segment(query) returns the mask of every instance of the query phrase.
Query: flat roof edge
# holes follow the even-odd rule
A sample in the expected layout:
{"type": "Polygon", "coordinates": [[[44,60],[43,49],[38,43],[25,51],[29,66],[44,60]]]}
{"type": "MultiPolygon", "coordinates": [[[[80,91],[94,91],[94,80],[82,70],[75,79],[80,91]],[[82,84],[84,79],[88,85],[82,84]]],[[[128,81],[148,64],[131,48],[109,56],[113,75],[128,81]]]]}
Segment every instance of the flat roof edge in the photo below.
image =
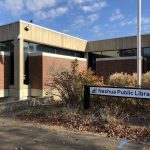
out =
{"type": "Polygon", "coordinates": [[[18,23],[20,22],[20,20],[18,21],[11,21],[13,22],[4,23],[0,24],[0,26],[3,26],[11,24],[18,23]]]}
{"type": "Polygon", "coordinates": [[[67,36],[80,40],[87,42],[89,41],[76,37],[72,36],[73,35],[65,34],[65,33],[54,30],[44,27],[43,27],[39,25],[37,25],[33,23],[28,22],[23,20],[18,20],[20,21],[14,21],[3,24],[0,24],[0,26],[2,26],[12,24],[19,22],[21,22],[29,24],[43,29],[57,33],[67,36]]]}
{"type": "MultiPolygon", "coordinates": [[[[98,40],[88,41],[88,43],[93,42],[105,41],[110,40],[114,40],[128,38],[136,38],[138,36],[136,35],[128,35],[130,36],[125,36],[112,38],[107,38],[109,39],[105,38],[107,39],[102,39],[98,40]]],[[[140,36],[150,36],[150,33],[146,33],[148,34],[143,34],[140,36]]]]}
{"type": "Polygon", "coordinates": [[[36,27],[37,27],[50,31],[61,34],[67,36],[80,40],[87,42],[88,41],[77,37],[72,36],[68,34],[67,34],[54,30],[44,27],[40,26],[41,25],[37,25],[33,23],[32,23],[22,20],[19,21],[25,23],[35,26],[36,27]]]}

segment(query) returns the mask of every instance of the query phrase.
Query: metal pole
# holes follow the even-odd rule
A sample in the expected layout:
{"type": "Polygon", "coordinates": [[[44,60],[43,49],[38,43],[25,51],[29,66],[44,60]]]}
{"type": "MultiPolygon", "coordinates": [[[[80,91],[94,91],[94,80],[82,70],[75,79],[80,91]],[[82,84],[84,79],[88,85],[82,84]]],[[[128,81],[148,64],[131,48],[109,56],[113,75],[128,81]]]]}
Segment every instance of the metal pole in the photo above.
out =
{"type": "Polygon", "coordinates": [[[138,8],[137,23],[137,87],[139,87],[140,89],[141,85],[141,81],[142,67],[141,69],[142,65],[141,48],[141,0],[138,0],[138,8]]]}

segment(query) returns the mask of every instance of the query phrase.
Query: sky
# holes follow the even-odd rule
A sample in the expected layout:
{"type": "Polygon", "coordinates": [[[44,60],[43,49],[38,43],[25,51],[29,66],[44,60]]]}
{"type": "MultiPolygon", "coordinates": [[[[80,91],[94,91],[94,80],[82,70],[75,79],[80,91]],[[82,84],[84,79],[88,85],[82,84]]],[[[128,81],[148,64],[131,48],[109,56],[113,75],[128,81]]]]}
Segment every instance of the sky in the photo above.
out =
{"type": "MultiPolygon", "coordinates": [[[[90,41],[97,40],[128,36],[136,35],[137,29],[136,25],[137,5],[137,0],[0,0],[0,25],[21,20],[29,21],[33,19],[33,23],[54,30],[80,38],[90,41]]],[[[142,34],[150,34],[150,0],[142,0],[142,34]]]]}

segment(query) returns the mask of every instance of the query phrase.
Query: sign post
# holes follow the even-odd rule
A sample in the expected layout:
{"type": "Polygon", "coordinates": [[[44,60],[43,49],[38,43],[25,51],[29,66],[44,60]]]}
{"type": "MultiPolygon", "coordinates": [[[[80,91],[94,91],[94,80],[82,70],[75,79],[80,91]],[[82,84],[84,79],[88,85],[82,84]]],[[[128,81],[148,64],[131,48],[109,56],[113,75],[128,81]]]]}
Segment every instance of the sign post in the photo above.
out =
{"type": "Polygon", "coordinates": [[[103,86],[105,87],[88,86],[84,86],[84,109],[86,109],[90,108],[90,95],[108,96],[116,97],[133,98],[138,99],[136,100],[141,99],[145,99],[150,100],[150,89],[133,88],[129,88],[115,87],[107,87],[103,86]]]}
{"type": "Polygon", "coordinates": [[[142,65],[140,64],[142,64],[141,49],[141,0],[137,0],[138,2],[138,8],[137,23],[137,87],[140,88],[141,88],[141,81],[142,67],[141,69],[142,65]]]}
{"type": "Polygon", "coordinates": [[[90,108],[90,87],[85,85],[84,88],[84,109],[86,109],[90,108]]]}

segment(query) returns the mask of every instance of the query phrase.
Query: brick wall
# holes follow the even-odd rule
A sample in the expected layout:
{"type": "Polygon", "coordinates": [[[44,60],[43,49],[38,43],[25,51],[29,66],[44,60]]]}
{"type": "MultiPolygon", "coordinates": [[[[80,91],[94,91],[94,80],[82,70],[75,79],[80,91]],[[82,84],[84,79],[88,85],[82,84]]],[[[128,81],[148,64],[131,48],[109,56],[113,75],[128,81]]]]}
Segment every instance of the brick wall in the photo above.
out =
{"type": "Polygon", "coordinates": [[[108,79],[108,77],[112,74],[116,72],[120,73],[121,72],[125,72],[131,74],[135,72],[136,72],[136,65],[137,67],[136,59],[125,59],[123,60],[105,60],[101,61],[103,60],[98,61],[97,59],[96,64],[96,74],[104,77],[104,79],[108,79]]]}
{"type": "MultiPolygon", "coordinates": [[[[43,89],[47,81],[50,81],[50,79],[52,76],[52,74],[58,71],[62,71],[66,69],[69,69],[70,67],[71,62],[73,59],[62,58],[58,57],[44,56],[40,55],[42,56],[30,56],[29,63],[29,79],[30,85],[32,89],[43,89]]],[[[79,66],[80,70],[83,69],[85,69],[87,66],[87,62],[83,60],[79,60],[79,66]]]]}
{"type": "Polygon", "coordinates": [[[43,79],[42,74],[42,56],[30,56],[29,59],[29,81],[31,88],[36,89],[42,89],[42,77],[43,79]]]}
{"type": "Polygon", "coordinates": [[[0,89],[8,89],[9,88],[10,78],[10,72],[9,74],[10,68],[10,56],[2,55],[0,55],[0,89]]]}
{"type": "MultiPolygon", "coordinates": [[[[73,61],[73,59],[62,58],[52,57],[43,56],[43,87],[47,81],[48,79],[50,82],[50,79],[54,73],[62,71],[68,69],[68,71],[71,67],[71,61],[73,61]]],[[[82,60],[78,60],[79,66],[79,70],[82,70],[87,68],[87,62],[83,60],[82,62],[82,60]]]]}

